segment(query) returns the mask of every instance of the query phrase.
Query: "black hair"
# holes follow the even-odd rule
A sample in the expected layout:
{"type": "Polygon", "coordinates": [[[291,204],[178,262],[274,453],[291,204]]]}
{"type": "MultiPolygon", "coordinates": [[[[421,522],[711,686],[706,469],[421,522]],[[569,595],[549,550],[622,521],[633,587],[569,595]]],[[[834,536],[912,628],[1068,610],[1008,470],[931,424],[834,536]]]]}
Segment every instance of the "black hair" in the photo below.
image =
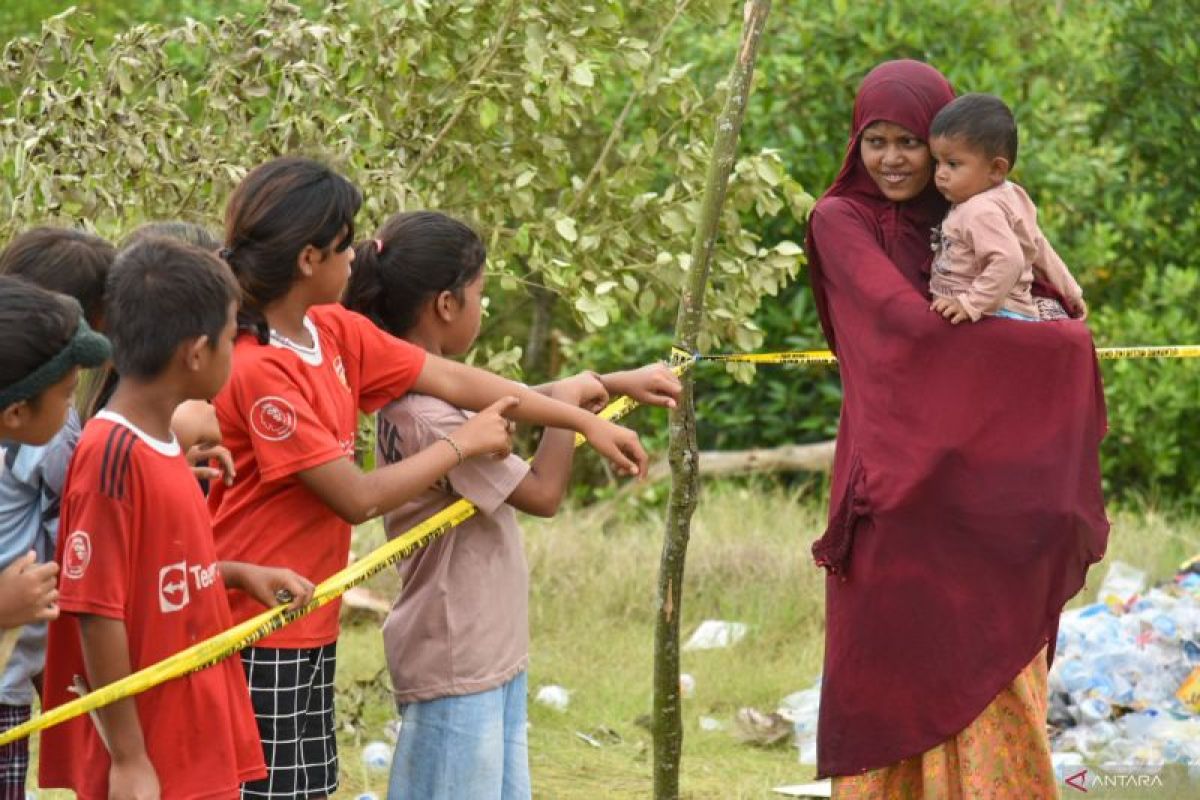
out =
{"type": "MultiPolygon", "coordinates": [[[[66,348],[77,331],[82,314],[78,303],[71,298],[50,291],[24,279],[8,275],[0,275],[0,341],[3,345],[0,360],[0,389],[5,389],[25,378],[66,348]]],[[[30,403],[35,406],[37,397],[30,403]]]]}
{"type": "Polygon", "coordinates": [[[120,243],[121,249],[125,249],[145,239],[161,237],[175,239],[197,246],[209,252],[217,252],[222,246],[217,234],[203,225],[184,221],[152,221],[139,226],[127,235],[120,243]]]}
{"type": "Polygon", "coordinates": [[[461,299],[461,290],[481,273],[486,259],[486,248],[477,233],[463,222],[433,210],[396,214],[384,224],[376,240],[367,240],[356,245],[354,265],[343,301],[345,306],[366,316],[381,328],[396,336],[403,336],[417,323],[422,306],[431,298],[444,291],[450,291],[461,299]]]}
{"type": "Polygon", "coordinates": [[[203,335],[208,337],[210,346],[216,347],[227,320],[229,305],[239,297],[238,287],[226,265],[212,253],[190,244],[167,238],[146,238],[120,253],[111,272],[107,288],[108,333],[113,343],[115,368],[121,376],[148,379],[158,376],[167,366],[180,344],[203,335]]]}
{"type": "Polygon", "coordinates": [[[1015,166],[1018,148],[1018,129],[1012,112],[1002,100],[994,95],[978,93],[969,93],[960,96],[942,108],[935,117],[930,127],[930,137],[961,138],[971,146],[980,149],[988,158],[1003,157],[1007,159],[1010,169],[1015,166]]]}
{"type": "Polygon", "coordinates": [[[82,307],[85,317],[94,327],[98,327],[103,308],[103,295],[106,278],[116,255],[115,247],[98,236],[81,230],[49,227],[37,227],[20,234],[12,240],[0,255],[0,273],[24,278],[46,289],[73,297],[82,307]]]}
{"type": "Polygon", "coordinates": [[[227,205],[225,221],[225,245],[220,254],[229,264],[243,291],[238,326],[254,332],[260,343],[266,344],[270,336],[263,312],[267,305],[285,295],[295,282],[299,254],[308,246],[318,247],[327,255],[330,248],[340,253],[352,244],[354,233],[354,218],[362,203],[361,193],[350,181],[322,163],[305,158],[285,157],[268,162],[253,169],[236,188],[227,205]]]}

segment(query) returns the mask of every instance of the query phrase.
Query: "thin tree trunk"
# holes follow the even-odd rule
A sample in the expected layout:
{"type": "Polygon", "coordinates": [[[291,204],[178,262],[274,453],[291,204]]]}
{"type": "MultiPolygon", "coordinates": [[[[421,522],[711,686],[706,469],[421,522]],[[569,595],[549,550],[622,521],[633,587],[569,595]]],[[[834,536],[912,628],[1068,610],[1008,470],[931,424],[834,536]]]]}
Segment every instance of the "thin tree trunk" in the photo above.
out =
{"type": "MultiPolygon", "coordinates": [[[[679,405],[670,415],[669,461],[672,469],[672,484],[658,582],[658,611],[655,634],[654,696],[652,726],[654,745],[654,800],[677,800],[679,793],[679,770],[683,736],[679,684],[679,623],[682,581],[691,520],[698,497],[698,452],[693,401],[693,382],[689,373],[683,375],[683,389],[679,405]]],[[[751,86],[755,62],[771,0],[747,0],[740,48],[728,79],[728,97],[718,121],[698,225],[693,240],[691,269],[685,279],[676,325],[676,341],[690,353],[696,350],[710,263],[732,167],[736,160],[738,139],[751,86]]]]}
{"type": "Polygon", "coordinates": [[[528,292],[533,301],[533,319],[528,335],[522,361],[522,367],[527,380],[540,382],[550,377],[549,348],[553,307],[557,296],[544,286],[541,273],[535,273],[529,278],[528,292]]]}

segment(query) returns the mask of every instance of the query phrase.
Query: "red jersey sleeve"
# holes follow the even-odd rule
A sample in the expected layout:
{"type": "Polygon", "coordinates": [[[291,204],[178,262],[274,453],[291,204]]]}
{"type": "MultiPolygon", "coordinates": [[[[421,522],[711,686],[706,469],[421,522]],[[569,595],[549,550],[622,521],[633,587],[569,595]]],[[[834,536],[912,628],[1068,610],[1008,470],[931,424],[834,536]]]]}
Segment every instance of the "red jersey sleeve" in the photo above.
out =
{"type": "Polygon", "coordinates": [[[254,368],[235,375],[228,398],[227,411],[235,416],[246,431],[262,481],[273,481],[345,456],[345,452],[334,433],[319,418],[306,394],[277,362],[261,361],[254,368]]]}
{"type": "Polygon", "coordinates": [[[82,614],[92,614],[117,619],[125,619],[130,583],[130,567],[135,557],[132,512],[128,504],[99,491],[69,492],[63,502],[61,541],[59,559],[61,573],[59,604],[63,611],[82,614]]]}
{"type": "Polygon", "coordinates": [[[356,377],[350,377],[350,384],[358,389],[360,411],[372,413],[405,394],[413,387],[425,363],[426,353],[424,349],[389,334],[376,326],[365,316],[340,308],[340,323],[346,334],[347,371],[356,373],[356,377]]]}

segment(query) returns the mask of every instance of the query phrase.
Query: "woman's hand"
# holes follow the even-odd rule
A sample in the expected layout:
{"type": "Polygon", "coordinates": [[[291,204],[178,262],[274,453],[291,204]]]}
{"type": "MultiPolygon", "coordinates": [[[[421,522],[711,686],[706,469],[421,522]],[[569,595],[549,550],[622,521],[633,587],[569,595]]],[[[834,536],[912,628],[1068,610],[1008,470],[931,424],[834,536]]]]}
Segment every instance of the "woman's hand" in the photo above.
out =
{"type": "Polygon", "coordinates": [[[678,401],[682,388],[680,378],[665,364],[659,362],[646,365],[637,369],[617,372],[605,375],[601,379],[607,389],[614,395],[626,395],[642,404],[674,408],[678,401]]]}
{"type": "Polygon", "coordinates": [[[965,321],[970,321],[970,316],[957,298],[949,297],[936,297],[930,305],[930,310],[938,313],[950,322],[956,325],[965,321]]]}
{"type": "Polygon", "coordinates": [[[58,597],[57,584],[58,564],[54,562],[36,563],[36,552],[30,551],[13,562],[0,573],[0,627],[13,628],[34,622],[55,619],[60,612],[56,603],[58,597]]]}
{"type": "Polygon", "coordinates": [[[221,562],[220,569],[227,586],[244,591],[262,605],[269,608],[286,603],[290,610],[296,610],[307,604],[312,598],[315,587],[312,582],[290,569],[277,567],[271,567],[241,562],[221,562]]]}
{"type": "Polygon", "coordinates": [[[200,443],[193,446],[187,451],[186,457],[196,478],[200,480],[214,480],[221,479],[229,487],[233,484],[236,473],[231,453],[228,449],[220,445],[200,443]],[[212,465],[213,460],[217,462],[217,467],[212,465]]]}
{"type": "Polygon", "coordinates": [[[476,414],[460,427],[448,438],[462,458],[469,458],[477,455],[490,454],[498,459],[507,457],[512,451],[511,439],[513,424],[504,417],[505,413],[519,404],[518,398],[510,396],[502,398],[476,414]]]}

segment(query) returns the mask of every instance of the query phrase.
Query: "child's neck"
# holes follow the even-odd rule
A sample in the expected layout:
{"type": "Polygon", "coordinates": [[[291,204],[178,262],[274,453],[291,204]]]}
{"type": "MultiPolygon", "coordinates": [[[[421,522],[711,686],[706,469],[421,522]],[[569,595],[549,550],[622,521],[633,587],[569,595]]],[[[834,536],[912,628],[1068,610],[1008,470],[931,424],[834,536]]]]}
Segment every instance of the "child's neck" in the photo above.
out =
{"type": "Polygon", "coordinates": [[[427,331],[421,330],[420,326],[417,327],[405,333],[403,338],[412,344],[417,346],[434,355],[440,356],[444,356],[442,345],[438,337],[427,331]]]}
{"type": "Polygon", "coordinates": [[[305,325],[306,313],[311,304],[299,292],[292,290],[283,297],[267,306],[263,313],[271,330],[290,341],[305,347],[313,347],[315,343],[305,325]]]}
{"type": "Polygon", "coordinates": [[[163,441],[172,441],[171,420],[176,409],[187,397],[169,380],[158,379],[149,381],[122,377],[105,408],[122,416],[135,426],[150,436],[163,441]]]}

